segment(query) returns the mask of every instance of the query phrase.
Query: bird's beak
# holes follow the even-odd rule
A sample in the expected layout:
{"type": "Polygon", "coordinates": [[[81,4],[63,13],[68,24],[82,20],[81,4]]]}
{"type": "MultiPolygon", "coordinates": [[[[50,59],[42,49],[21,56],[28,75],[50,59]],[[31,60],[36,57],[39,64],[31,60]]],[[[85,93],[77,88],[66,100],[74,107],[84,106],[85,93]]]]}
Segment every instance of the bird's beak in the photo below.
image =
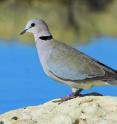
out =
{"type": "Polygon", "coordinates": [[[28,29],[24,29],[20,34],[21,35],[25,34],[27,30],[28,29]]]}

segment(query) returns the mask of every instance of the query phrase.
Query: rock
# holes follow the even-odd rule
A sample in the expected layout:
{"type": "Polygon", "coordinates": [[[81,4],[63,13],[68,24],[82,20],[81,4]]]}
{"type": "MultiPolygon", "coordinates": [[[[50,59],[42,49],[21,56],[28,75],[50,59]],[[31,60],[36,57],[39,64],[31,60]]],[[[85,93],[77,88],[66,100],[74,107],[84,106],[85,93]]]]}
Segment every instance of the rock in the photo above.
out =
{"type": "Polygon", "coordinates": [[[74,99],[64,102],[60,104],[57,102],[55,102],[51,101],[41,105],[37,106],[29,107],[22,109],[14,110],[6,113],[0,116],[0,124],[117,124],[117,99],[116,97],[102,96],[87,96],[83,97],[78,97],[74,99]]]}

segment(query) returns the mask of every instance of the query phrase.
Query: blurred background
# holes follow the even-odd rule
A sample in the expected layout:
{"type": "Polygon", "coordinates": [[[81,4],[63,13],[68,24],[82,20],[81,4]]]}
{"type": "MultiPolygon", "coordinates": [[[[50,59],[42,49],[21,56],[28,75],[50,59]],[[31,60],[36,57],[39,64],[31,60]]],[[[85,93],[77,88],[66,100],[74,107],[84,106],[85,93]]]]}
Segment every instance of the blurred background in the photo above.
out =
{"type": "MultiPolygon", "coordinates": [[[[117,27],[117,0],[0,0],[0,113],[6,112],[13,109],[29,106],[40,104],[52,99],[60,97],[67,95],[71,92],[67,86],[57,83],[45,75],[42,69],[38,58],[36,49],[34,44],[33,35],[29,34],[22,36],[18,35],[23,29],[29,19],[36,18],[41,18],[47,22],[52,33],[55,39],[60,40],[80,50],[113,68],[117,70],[117,27]]],[[[83,93],[94,92],[103,93],[101,94],[108,95],[117,96],[117,86],[106,86],[104,87],[95,87],[90,90],[83,91],[83,93]]]]}

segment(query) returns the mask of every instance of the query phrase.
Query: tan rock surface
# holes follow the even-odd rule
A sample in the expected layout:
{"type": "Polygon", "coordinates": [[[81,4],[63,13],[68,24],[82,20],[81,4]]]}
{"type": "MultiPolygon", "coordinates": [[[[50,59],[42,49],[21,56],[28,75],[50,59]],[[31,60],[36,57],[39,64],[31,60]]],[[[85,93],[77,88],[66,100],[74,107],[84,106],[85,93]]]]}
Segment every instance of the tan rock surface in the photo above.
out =
{"type": "Polygon", "coordinates": [[[0,116],[0,124],[117,124],[117,99],[116,97],[102,96],[88,96],[84,97],[78,97],[74,99],[64,102],[60,104],[56,103],[51,101],[44,104],[38,106],[28,107],[24,109],[20,109],[11,111],[4,114],[0,116]]]}

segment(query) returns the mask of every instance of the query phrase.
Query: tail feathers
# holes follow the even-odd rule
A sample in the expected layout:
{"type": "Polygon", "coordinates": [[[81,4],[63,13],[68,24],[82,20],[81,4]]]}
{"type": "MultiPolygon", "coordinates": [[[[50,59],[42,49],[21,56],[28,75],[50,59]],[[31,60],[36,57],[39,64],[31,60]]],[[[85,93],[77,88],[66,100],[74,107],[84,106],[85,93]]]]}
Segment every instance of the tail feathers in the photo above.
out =
{"type": "Polygon", "coordinates": [[[108,83],[108,84],[113,85],[117,85],[117,71],[115,70],[113,70],[113,73],[107,73],[107,75],[105,75],[109,78],[106,80],[108,83]]]}
{"type": "Polygon", "coordinates": [[[107,82],[111,85],[117,85],[117,79],[110,81],[107,82]]]}
{"type": "Polygon", "coordinates": [[[112,86],[113,85],[117,85],[117,71],[115,69],[115,79],[111,81],[112,86]]]}

